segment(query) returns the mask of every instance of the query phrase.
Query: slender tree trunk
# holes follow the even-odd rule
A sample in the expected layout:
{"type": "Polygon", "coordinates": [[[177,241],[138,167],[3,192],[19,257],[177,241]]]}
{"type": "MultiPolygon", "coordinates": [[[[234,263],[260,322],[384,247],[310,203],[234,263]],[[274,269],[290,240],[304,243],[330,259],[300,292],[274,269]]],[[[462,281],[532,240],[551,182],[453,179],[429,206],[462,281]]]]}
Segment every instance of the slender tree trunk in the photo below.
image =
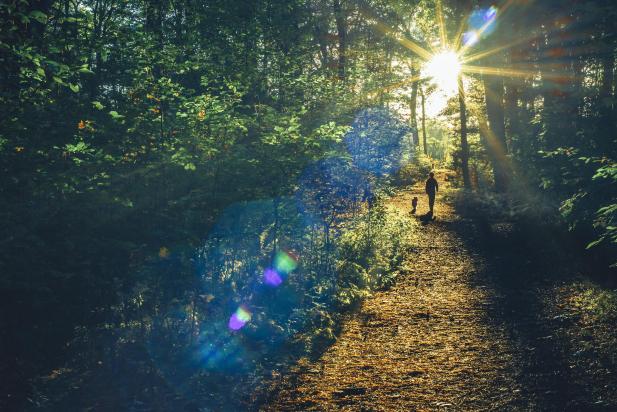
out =
{"type": "Polygon", "coordinates": [[[518,104],[520,91],[520,82],[510,79],[506,82],[505,99],[505,113],[507,129],[506,130],[506,134],[508,142],[508,147],[510,147],[513,139],[517,139],[519,137],[520,129],[520,123],[519,108],[518,104]]]}
{"type": "Polygon", "coordinates": [[[614,34],[617,29],[617,23],[612,15],[606,15],[602,24],[604,33],[601,62],[602,66],[602,82],[600,91],[600,95],[602,103],[601,113],[603,126],[606,127],[606,132],[611,136],[615,125],[614,89],[615,83],[615,43],[614,34]]]}
{"type": "MultiPolygon", "coordinates": [[[[600,92],[600,129],[603,135],[607,137],[614,134],[615,122],[614,93],[613,91],[615,78],[614,74],[615,68],[615,57],[614,52],[611,47],[602,58],[602,82],[600,92]]],[[[615,153],[614,143],[609,138],[601,139],[602,148],[604,153],[615,153]]]]}
{"type": "Polygon", "coordinates": [[[415,147],[417,143],[416,137],[417,135],[417,128],[415,122],[416,113],[414,113],[415,109],[415,106],[413,102],[413,98],[410,98],[409,102],[410,110],[410,115],[409,124],[411,131],[411,135],[409,143],[410,145],[410,151],[413,152],[415,147]]]}
{"type": "Polygon", "coordinates": [[[469,147],[467,137],[467,120],[465,96],[464,88],[461,75],[458,79],[458,90],[461,130],[461,163],[464,186],[465,189],[471,189],[471,184],[469,170],[469,147]]]}
{"type": "Polygon", "coordinates": [[[274,224],[273,255],[274,253],[275,255],[278,250],[279,223],[279,199],[274,198],[273,202],[274,220],[274,224]]]}
{"type": "Polygon", "coordinates": [[[485,76],[484,80],[486,107],[489,131],[487,129],[486,145],[490,160],[492,164],[496,191],[501,192],[505,192],[507,188],[507,166],[504,109],[504,89],[503,78],[496,76],[485,76]]]}
{"type": "MultiPolygon", "coordinates": [[[[409,103],[410,107],[410,126],[412,130],[413,142],[414,146],[419,144],[419,135],[417,125],[417,105],[418,85],[418,81],[414,81],[412,85],[410,99],[409,103]]],[[[412,77],[415,77],[417,73],[414,67],[412,67],[411,74],[412,77]]]]}
{"type": "MultiPolygon", "coordinates": [[[[613,50],[611,50],[606,52],[602,59],[602,77],[603,79],[601,87],[600,94],[602,99],[606,99],[604,103],[607,103],[611,101],[613,97],[614,76],[615,64],[615,58],[613,50]]],[[[612,106],[610,104],[604,104],[604,115],[611,115],[612,110],[612,106]]]]}
{"type": "Polygon", "coordinates": [[[329,62],[329,58],[327,46],[325,39],[325,34],[319,23],[316,24],[314,33],[319,46],[320,54],[320,59],[323,67],[328,67],[329,62]]]}
{"type": "MultiPolygon", "coordinates": [[[[93,27],[90,39],[90,47],[93,51],[89,58],[89,67],[94,73],[88,80],[88,89],[91,99],[95,99],[98,97],[100,80],[102,71],[101,64],[102,66],[102,60],[100,50],[100,45],[102,29],[102,19],[98,16],[104,12],[101,10],[102,6],[100,1],[96,1],[93,8],[93,27]]],[[[68,9],[67,11],[67,17],[68,15],[68,9]]]]}
{"type": "MultiPolygon", "coordinates": [[[[519,78],[509,77],[505,82],[505,106],[506,140],[509,154],[511,153],[513,145],[520,141],[522,128],[521,109],[518,102],[522,100],[522,90],[524,86],[524,80],[519,78]]],[[[509,67],[514,67],[523,63],[529,63],[524,61],[524,57],[529,50],[529,46],[525,44],[515,46],[505,51],[505,59],[509,67]]],[[[523,30],[523,20],[521,14],[511,16],[511,24],[506,26],[502,35],[512,39],[523,30]]]]}
{"type": "Polygon", "coordinates": [[[346,76],[346,58],[347,36],[347,28],[346,17],[344,14],[341,3],[341,0],[334,0],[334,9],[338,40],[339,44],[338,50],[339,54],[338,59],[338,74],[340,79],[344,80],[346,76]]]}
{"type": "Polygon", "coordinates": [[[423,151],[425,155],[428,155],[427,141],[426,128],[426,122],[425,99],[425,95],[423,90],[422,89],[420,90],[421,94],[422,118],[422,124],[423,146],[423,151]]]}

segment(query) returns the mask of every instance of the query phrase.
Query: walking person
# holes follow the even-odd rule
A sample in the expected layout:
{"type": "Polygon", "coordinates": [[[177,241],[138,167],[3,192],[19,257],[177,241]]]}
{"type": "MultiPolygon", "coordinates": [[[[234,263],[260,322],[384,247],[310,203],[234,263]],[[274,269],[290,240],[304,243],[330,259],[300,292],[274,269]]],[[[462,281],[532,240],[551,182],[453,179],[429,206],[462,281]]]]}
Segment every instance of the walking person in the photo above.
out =
{"type": "Polygon", "coordinates": [[[429,211],[427,215],[431,217],[433,216],[435,199],[439,186],[437,181],[434,177],[434,173],[430,171],[429,177],[426,181],[425,186],[425,192],[427,193],[429,200],[429,211]]]}

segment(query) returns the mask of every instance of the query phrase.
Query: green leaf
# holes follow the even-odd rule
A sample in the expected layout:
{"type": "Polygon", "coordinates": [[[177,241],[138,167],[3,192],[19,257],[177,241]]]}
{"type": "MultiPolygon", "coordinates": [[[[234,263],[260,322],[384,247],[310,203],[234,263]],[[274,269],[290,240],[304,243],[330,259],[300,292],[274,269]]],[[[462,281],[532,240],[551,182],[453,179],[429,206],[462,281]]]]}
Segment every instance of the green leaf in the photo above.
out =
{"type": "Polygon", "coordinates": [[[612,204],[598,209],[597,213],[601,215],[609,215],[615,213],[617,213],[617,204],[612,204]]]}
{"type": "Polygon", "coordinates": [[[36,71],[37,71],[37,72],[40,76],[45,77],[46,75],[46,74],[43,68],[39,67],[38,67],[36,71]]]}
{"type": "Polygon", "coordinates": [[[69,83],[69,87],[74,93],[78,93],[80,89],[79,85],[71,83],[69,83]]]}
{"type": "Polygon", "coordinates": [[[82,64],[78,70],[78,72],[83,73],[90,74],[94,74],[94,72],[90,70],[89,66],[86,62],[85,64],[82,64]]]}
{"type": "Polygon", "coordinates": [[[29,17],[37,21],[42,24],[44,24],[46,23],[48,18],[46,14],[40,11],[36,10],[33,11],[29,13],[29,17]]]}
{"type": "Polygon", "coordinates": [[[85,142],[81,141],[74,144],[66,144],[65,148],[67,152],[72,153],[85,153],[89,147],[85,142]]]}
{"type": "Polygon", "coordinates": [[[590,249],[598,245],[604,241],[604,238],[600,238],[590,243],[586,246],[586,249],[590,249]]]}
{"type": "Polygon", "coordinates": [[[111,111],[108,113],[112,116],[111,117],[117,120],[123,119],[124,117],[125,116],[121,115],[116,111],[111,111]]]}
{"type": "Polygon", "coordinates": [[[104,109],[104,105],[101,102],[97,101],[93,101],[92,104],[95,109],[100,110],[104,109]]]}

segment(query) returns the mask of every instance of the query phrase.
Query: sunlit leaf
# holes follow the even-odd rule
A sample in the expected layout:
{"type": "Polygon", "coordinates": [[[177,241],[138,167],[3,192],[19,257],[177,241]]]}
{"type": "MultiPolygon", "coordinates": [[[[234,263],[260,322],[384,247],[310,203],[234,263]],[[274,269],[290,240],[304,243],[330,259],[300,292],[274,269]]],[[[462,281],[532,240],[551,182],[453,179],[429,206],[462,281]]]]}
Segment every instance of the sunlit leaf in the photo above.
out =
{"type": "Polygon", "coordinates": [[[39,22],[40,23],[44,24],[46,23],[48,18],[46,14],[40,11],[36,10],[29,12],[29,17],[39,22]]]}
{"type": "Polygon", "coordinates": [[[124,118],[124,116],[119,114],[118,112],[114,110],[109,112],[110,116],[114,119],[119,120],[124,118]]]}

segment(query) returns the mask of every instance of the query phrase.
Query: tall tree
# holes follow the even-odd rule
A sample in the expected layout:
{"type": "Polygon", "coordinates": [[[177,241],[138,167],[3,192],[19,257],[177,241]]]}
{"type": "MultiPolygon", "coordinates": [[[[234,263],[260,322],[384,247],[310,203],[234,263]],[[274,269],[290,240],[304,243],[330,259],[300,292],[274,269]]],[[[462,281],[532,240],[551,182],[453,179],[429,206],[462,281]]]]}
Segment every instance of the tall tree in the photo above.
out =
{"type": "MultiPolygon", "coordinates": [[[[505,133],[504,100],[504,85],[503,78],[499,76],[484,75],[483,78],[488,126],[485,143],[492,166],[495,185],[495,189],[499,192],[504,192],[507,188],[508,175],[506,135],[505,133]]],[[[493,63],[499,63],[494,58],[493,63]]]]}
{"type": "Polygon", "coordinates": [[[471,189],[471,183],[469,171],[469,151],[467,123],[467,111],[466,106],[464,85],[463,83],[462,76],[459,75],[458,80],[458,94],[459,108],[460,124],[461,156],[460,154],[461,165],[464,187],[467,189],[471,189]]]}
{"type": "Polygon", "coordinates": [[[426,113],[425,100],[426,100],[424,88],[420,88],[421,101],[422,117],[422,129],[423,151],[425,155],[428,155],[427,134],[426,131],[426,113]]]}
{"type": "MultiPolygon", "coordinates": [[[[508,177],[507,150],[505,122],[504,95],[504,81],[502,76],[487,75],[483,75],[483,81],[485,92],[485,100],[488,123],[488,127],[485,144],[492,165],[495,188],[497,192],[505,192],[507,188],[508,177]]],[[[484,40],[483,46],[487,48],[498,47],[508,36],[501,32],[501,27],[484,40]]],[[[505,66],[505,56],[504,52],[497,52],[484,59],[483,64],[487,66],[500,68],[505,66]]],[[[486,8],[492,4],[489,2],[482,2],[481,5],[486,8]]]]}
{"type": "Polygon", "coordinates": [[[333,0],[333,5],[336,25],[338,42],[338,73],[339,79],[344,80],[346,76],[347,52],[347,20],[346,11],[344,7],[343,0],[333,0]]]}

